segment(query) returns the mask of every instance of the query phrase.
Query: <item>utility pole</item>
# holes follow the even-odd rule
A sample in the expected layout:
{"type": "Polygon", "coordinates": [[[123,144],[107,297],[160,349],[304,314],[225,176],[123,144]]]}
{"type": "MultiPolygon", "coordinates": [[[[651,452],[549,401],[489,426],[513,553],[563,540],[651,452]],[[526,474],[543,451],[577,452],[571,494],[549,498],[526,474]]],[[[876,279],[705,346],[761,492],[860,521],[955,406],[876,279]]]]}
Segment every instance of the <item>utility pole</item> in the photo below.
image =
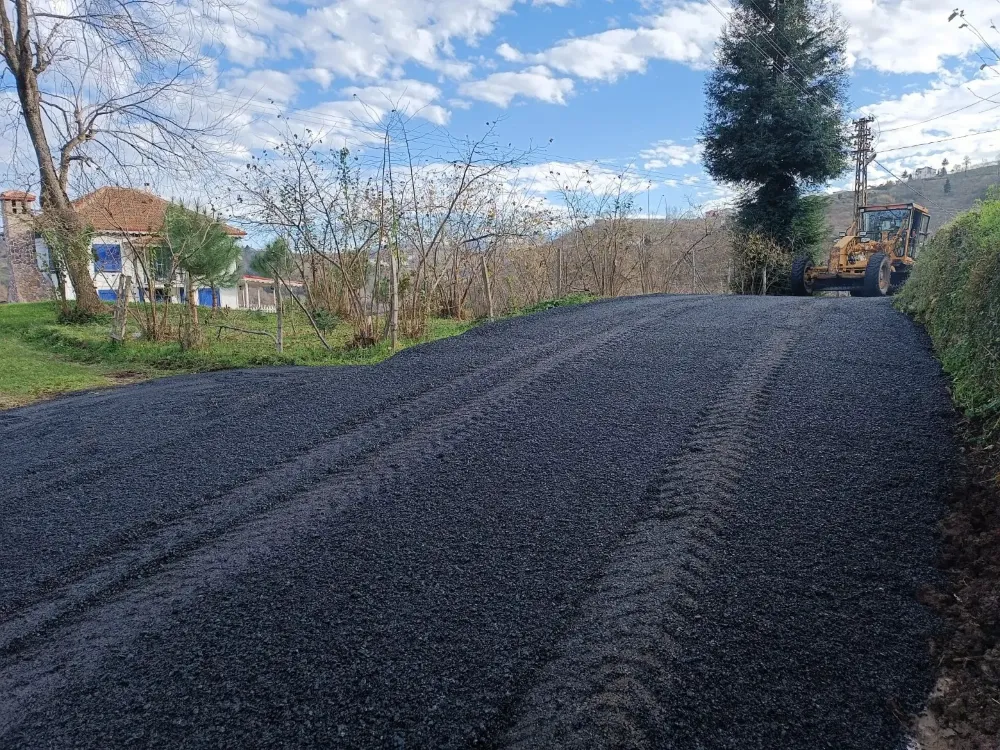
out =
{"type": "Polygon", "coordinates": [[[872,117],[863,117],[854,121],[855,133],[853,139],[856,172],[855,176],[854,197],[854,211],[855,225],[860,231],[860,218],[861,208],[867,204],[867,167],[875,159],[876,155],[872,149],[873,139],[871,124],[875,118],[872,117]]]}

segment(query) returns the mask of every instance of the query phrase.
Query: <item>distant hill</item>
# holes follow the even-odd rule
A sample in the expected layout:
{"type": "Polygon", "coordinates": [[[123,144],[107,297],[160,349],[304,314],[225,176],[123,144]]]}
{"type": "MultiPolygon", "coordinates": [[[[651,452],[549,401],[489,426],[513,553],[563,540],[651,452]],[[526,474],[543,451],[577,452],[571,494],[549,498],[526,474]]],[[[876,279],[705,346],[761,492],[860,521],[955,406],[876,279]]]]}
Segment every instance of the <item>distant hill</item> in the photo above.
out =
{"type": "MultiPolygon", "coordinates": [[[[1000,184],[1000,163],[962,171],[960,167],[946,176],[904,181],[876,187],[869,187],[868,204],[878,204],[914,201],[929,209],[931,216],[929,231],[934,232],[958,214],[971,208],[977,200],[984,199],[988,186],[1000,184]],[[947,195],[944,191],[945,180],[950,178],[951,190],[947,195]]],[[[853,191],[845,191],[832,194],[827,214],[833,237],[848,229],[852,221],[853,191]]]]}
{"type": "Polygon", "coordinates": [[[611,286],[616,294],[637,294],[651,292],[698,293],[717,293],[725,290],[728,276],[729,235],[725,228],[726,216],[716,211],[702,217],[680,217],[667,220],[630,218],[613,223],[601,219],[584,228],[567,231],[538,248],[539,260],[553,257],[557,249],[563,250],[566,290],[607,294],[611,286]]]}

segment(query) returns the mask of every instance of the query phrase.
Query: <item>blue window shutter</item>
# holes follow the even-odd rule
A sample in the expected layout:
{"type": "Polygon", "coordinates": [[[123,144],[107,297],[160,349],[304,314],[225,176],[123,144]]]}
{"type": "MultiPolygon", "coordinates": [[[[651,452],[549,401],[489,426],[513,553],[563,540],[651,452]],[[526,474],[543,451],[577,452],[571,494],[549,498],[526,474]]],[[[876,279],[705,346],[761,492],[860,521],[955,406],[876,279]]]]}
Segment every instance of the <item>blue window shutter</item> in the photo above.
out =
{"type": "Polygon", "coordinates": [[[96,257],[95,266],[95,272],[121,272],[122,268],[121,246],[117,244],[94,244],[93,250],[96,257]]]}
{"type": "Polygon", "coordinates": [[[117,299],[117,294],[115,290],[103,289],[98,291],[98,295],[100,300],[107,302],[115,302],[117,299]]]}

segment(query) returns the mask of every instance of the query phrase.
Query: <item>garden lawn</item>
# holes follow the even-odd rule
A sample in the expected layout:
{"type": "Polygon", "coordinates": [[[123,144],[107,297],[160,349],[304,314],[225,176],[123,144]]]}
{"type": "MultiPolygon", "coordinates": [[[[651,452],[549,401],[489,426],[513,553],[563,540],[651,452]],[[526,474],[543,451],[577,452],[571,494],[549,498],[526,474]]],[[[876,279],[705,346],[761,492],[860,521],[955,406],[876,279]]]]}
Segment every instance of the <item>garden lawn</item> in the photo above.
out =
{"type": "MultiPolygon", "coordinates": [[[[276,329],[276,315],[251,311],[199,309],[206,346],[195,351],[182,351],[177,341],[149,341],[133,337],[138,328],[130,321],[124,346],[110,342],[110,306],[108,316],[86,324],[63,324],[58,322],[55,303],[0,304],[0,408],[8,408],[68,392],[175,374],[267,365],[304,365],[375,364],[391,355],[388,343],[366,348],[351,348],[352,327],[339,322],[324,333],[333,350],[327,351],[317,338],[306,317],[298,309],[285,315],[284,353],[277,355],[273,338],[226,329],[221,326],[274,333],[276,329]]],[[[473,326],[473,322],[432,319],[425,339],[401,341],[401,347],[458,334],[473,326]]]]}

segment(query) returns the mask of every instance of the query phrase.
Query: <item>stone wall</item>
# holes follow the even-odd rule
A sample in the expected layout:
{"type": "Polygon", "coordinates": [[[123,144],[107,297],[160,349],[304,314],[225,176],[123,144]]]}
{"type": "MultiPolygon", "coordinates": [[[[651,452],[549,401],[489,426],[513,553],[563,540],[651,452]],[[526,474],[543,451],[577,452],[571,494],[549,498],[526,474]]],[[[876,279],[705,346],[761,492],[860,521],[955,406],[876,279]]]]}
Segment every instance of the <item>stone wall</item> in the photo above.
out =
{"type": "Polygon", "coordinates": [[[6,297],[8,302],[21,302],[44,301],[52,298],[52,287],[46,276],[38,270],[34,236],[33,219],[30,207],[32,203],[24,198],[16,199],[0,198],[0,210],[3,220],[3,257],[0,261],[5,265],[6,277],[6,297]]]}
{"type": "Polygon", "coordinates": [[[0,303],[8,301],[8,286],[9,266],[7,258],[4,239],[0,235],[0,303]]]}

